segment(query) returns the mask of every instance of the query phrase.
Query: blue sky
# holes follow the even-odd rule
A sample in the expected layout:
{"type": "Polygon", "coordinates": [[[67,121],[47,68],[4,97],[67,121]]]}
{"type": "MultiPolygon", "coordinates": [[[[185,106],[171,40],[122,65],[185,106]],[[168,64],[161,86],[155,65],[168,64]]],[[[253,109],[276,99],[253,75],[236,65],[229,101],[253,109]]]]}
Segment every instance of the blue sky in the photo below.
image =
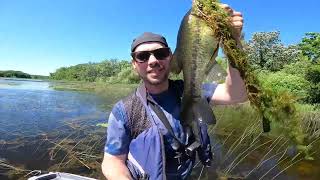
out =
{"type": "MultiPolygon", "coordinates": [[[[163,34],[167,39],[170,46],[175,49],[176,38],[181,19],[190,7],[192,0],[64,0],[0,0],[0,70],[20,70],[32,74],[48,75],[59,67],[91,62],[99,62],[105,59],[117,58],[129,60],[130,46],[133,38],[145,31],[149,31],[163,34]]],[[[244,29],[245,39],[249,40],[254,32],[279,30],[281,34],[281,40],[286,44],[299,43],[305,32],[320,32],[320,14],[319,10],[320,4],[319,0],[270,0],[266,1],[256,0],[245,1],[235,0],[226,0],[222,3],[227,3],[235,9],[243,13],[245,24],[244,29]]]]}

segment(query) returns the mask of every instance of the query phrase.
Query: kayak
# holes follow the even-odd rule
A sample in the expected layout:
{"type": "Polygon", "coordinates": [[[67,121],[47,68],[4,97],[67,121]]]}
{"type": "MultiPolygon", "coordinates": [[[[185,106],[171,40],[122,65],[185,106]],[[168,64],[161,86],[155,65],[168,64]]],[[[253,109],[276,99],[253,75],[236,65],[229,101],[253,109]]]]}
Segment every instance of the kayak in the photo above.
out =
{"type": "Polygon", "coordinates": [[[34,176],[27,179],[29,180],[97,180],[97,179],[86,177],[74,174],[59,172],[51,172],[44,174],[36,176],[34,176]]]}

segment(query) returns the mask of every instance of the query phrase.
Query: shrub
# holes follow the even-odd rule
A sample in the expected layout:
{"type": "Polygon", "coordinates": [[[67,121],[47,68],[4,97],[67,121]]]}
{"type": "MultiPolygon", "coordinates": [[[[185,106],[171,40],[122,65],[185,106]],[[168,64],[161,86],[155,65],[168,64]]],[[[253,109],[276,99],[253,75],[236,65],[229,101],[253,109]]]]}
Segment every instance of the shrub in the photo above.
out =
{"type": "Polygon", "coordinates": [[[311,85],[311,86],[308,93],[309,95],[307,101],[308,103],[313,104],[318,104],[319,106],[320,102],[320,83],[316,84],[311,85]]]}
{"type": "Polygon", "coordinates": [[[124,68],[115,76],[113,76],[108,79],[107,82],[112,83],[128,83],[133,84],[138,83],[140,82],[140,78],[134,71],[131,66],[129,67],[124,68]]]}
{"type": "Polygon", "coordinates": [[[284,67],[281,71],[287,74],[289,74],[305,78],[305,76],[307,73],[308,69],[310,69],[312,65],[311,61],[310,60],[306,60],[302,59],[303,60],[297,61],[297,62],[286,65],[284,67]]]}
{"type": "Polygon", "coordinates": [[[313,65],[311,68],[310,67],[307,71],[305,76],[307,80],[314,84],[316,84],[320,83],[320,64],[315,64],[317,65],[313,65]]]}
{"type": "Polygon", "coordinates": [[[261,72],[259,76],[258,76],[263,87],[267,89],[270,89],[277,92],[287,91],[291,93],[295,96],[300,100],[304,100],[308,97],[308,93],[310,88],[310,83],[302,77],[290,74],[287,74],[283,72],[269,73],[265,72],[261,72]]]}

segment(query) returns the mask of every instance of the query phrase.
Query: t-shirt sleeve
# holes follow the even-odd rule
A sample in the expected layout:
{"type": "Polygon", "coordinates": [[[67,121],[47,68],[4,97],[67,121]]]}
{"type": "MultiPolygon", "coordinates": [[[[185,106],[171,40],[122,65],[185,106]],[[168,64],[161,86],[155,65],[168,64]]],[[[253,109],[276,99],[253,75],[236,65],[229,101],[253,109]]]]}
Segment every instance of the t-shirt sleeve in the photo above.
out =
{"type": "Polygon", "coordinates": [[[126,114],[124,110],[124,106],[122,102],[123,101],[119,101],[113,108],[109,116],[108,122],[107,135],[106,143],[104,149],[105,152],[110,154],[113,155],[118,155],[127,154],[129,150],[129,145],[131,140],[129,131],[126,125],[127,121],[128,122],[126,114]]]}
{"type": "Polygon", "coordinates": [[[202,86],[202,94],[203,98],[205,98],[209,103],[213,95],[215,90],[216,90],[218,84],[216,83],[204,83],[202,86]]]}

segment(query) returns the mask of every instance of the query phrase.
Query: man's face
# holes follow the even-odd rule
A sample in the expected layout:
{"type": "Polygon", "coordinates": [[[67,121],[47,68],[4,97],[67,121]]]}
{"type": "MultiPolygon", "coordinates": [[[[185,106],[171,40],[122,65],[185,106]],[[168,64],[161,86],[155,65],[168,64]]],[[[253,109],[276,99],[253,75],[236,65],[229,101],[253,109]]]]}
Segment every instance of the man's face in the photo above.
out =
{"type": "MultiPolygon", "coordinates": [[[[151,52],[149,59],[145,62],[139,62],[138,60],[134,59],[132,60],[132,64],[134,68],[145,83],[147,83],[151,85],[158,85],[163,83],[167,81],[168,79],[169,74],[170,70],[169,67],[172,56],[171,51],[169,55],[169,56],[165,58],[161,59],[157,59],[151,52]]],[[[147,51],[152,51],[160,48],[164,48],[164,47],[161,43],[153,42],[147,42],[149,43],[144,43],[138,46],[137,47],[134,52],[147,51]]]]}

